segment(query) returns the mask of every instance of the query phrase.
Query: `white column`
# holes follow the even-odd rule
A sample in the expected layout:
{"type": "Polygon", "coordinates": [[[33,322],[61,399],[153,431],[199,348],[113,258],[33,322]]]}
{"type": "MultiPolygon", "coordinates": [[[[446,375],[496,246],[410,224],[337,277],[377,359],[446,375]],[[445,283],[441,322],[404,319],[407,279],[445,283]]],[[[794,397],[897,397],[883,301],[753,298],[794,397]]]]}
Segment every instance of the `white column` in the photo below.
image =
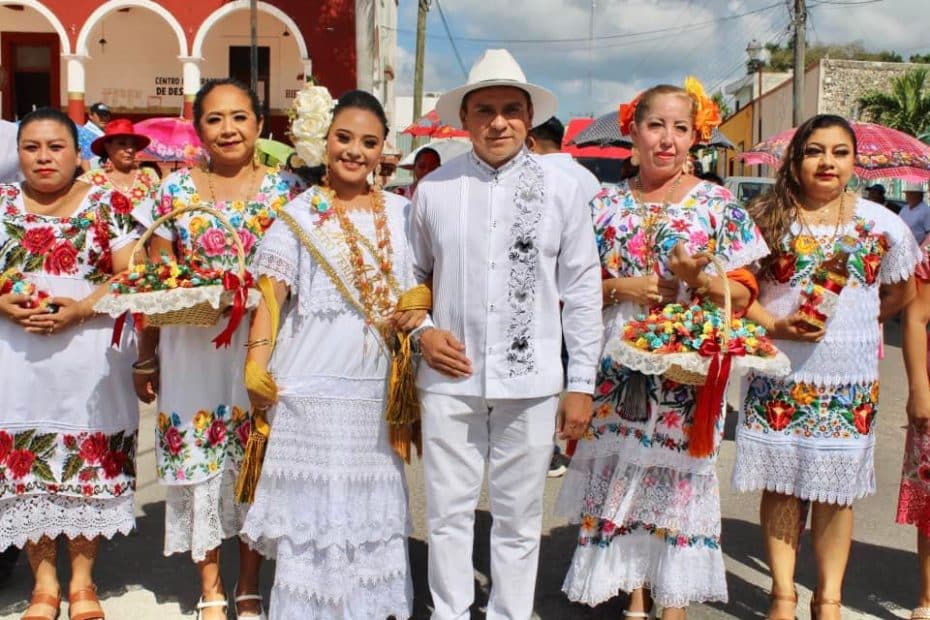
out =
{"type": "Polygon", "coordinates": [[[301,61],[303,65],[303,69],[304,77],[305,81],[310,79],[312,76],[312,60],[309,58],[302,58],[301,61]]]}
{"type": "Polygon", "coordinates": [[[183,118],[192,119],[192,108],[194,99],[201,86],[201,71],[200,64],[203,58],[197,57],[192,57],[180,56],[179,58],[182,62],[183,88],[184,97],[183,110],[183,118]]]}
{"type": "Polygon", "coordinates": [[[85,104],[86,78],[85,63],[88,59],[87,55],[71,54],[62,54],[61,59],[65,61],[67,93],[67,112],[69,116],[79,126],[85,122],[85,104]]]}

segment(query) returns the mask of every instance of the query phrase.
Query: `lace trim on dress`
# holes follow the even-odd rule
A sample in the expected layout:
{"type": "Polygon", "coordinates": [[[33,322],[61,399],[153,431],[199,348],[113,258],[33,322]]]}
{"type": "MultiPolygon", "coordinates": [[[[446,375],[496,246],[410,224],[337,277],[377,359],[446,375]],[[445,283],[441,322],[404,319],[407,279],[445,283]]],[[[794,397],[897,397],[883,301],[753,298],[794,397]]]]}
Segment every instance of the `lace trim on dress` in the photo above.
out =
{"type": "Polygon", "coordinates": [[[264,244],[253,261],[251,268],[252,272],[256,278],[263,275],[281,282],[292,288],[294,284],[297,272],[297,266],[296,261],[292,262],[291,257],[286,257],[275,249],[265,248],[264,244]]]}
{"type": "Polygon", "coordinates": [[[367,620],[385,618],[408,618],[412,616],[412,589],[407,581],[399,578],[359,588],[343,601],[337,604],[332,604],[303,596],[300,592],[283,585],[273,587],[270,600],[273,617],[287,620],[309,618],[316,620],[367,620]]]}
{"type": "Polygon", "coordinates": [[[641,532],[616,540],[608,547],[590,546],[577,548],[562,588],[569,600],[595,606],[616,596],[619,589],[628,592],[643,587],[649,588],[655,603],[662,607],[683,608],[695,603],[716,601],[725,603],[728,599],[723,558],[720,550],[703,547],[677,547],[669,545],[654,536],[641,532]]]}
{"type": "Polygon", "coordinates": [[[198,562],[204,560],[208,552],[220,545],[224,539],[238,535],[244,521],[249,506],[235,501],[234,492],[238,470],[231,463],[232,459],[227,459],[227,464],[221,475],[191,485],[166,487],[166,499],[164,556],[190,551],[193,561],[198,562]]]}
{"type": "MultiPolygon", "coordinates": [[[[216,309],[232,304],[233,292],[226,290],[221,284],[191,288],[180,288],[163,291],[127,294],[110,294],[103,297],[95,304],[94,311],[107,314],[115,318],[126,312],[148,314],[160,314],[192,307],[200,303],[206,302],[216,309]]],[[[260,292],[255,288],[249,290],[247,305],[248,310],[256,307],[261,296],[260,292]]]]}
{"type": "Polygon", "coordinates": [[[111,540],[116,533],[129,534],[135,526],[132,493],[118,498],[108,499],[95,499],[50,495],[22,496],[0,501],[0,551],[11,545],[21,548],[28,542],[38,542],[44,535],[52,538],[63,535],[70,539],[82,536],[89,539],[100,536],[111,540]]]}
{"type": "Polygon", "coordinates": [[[922,258],[919,246],[910,234],[905,234],[902,239],[897,240],[883,257],[879,273],[879,284],[892,284],[907,281],[914,273],[917,265],[922,258]]]}
{"type": "Polygon", "coordinates": [[[536,355],[534,340],[535,306],[539,248],[537,244],[537,229],[545,202],[544,169],[531,157],[525,157],[514,194],[515,219],[511,229],[511,243],[508,255],[510,263],[510,273],[508,281],[508,297],[511,314],[505,337],[508,348],[509,377],[522,376],[535,371],[536,355]]]}
{"type": "Polygon", "coordinates": [[[843,505],[850,505],[856,500],[876,492],[872,443],[857,449],[831,450],[816,447],[808,448],[791,445],[762,443],[746,433],[738,432],[736,441],[737,451],[732,479],[732,486],[739,492],[763,490],[792,495],[804,500],[843,505]]]}

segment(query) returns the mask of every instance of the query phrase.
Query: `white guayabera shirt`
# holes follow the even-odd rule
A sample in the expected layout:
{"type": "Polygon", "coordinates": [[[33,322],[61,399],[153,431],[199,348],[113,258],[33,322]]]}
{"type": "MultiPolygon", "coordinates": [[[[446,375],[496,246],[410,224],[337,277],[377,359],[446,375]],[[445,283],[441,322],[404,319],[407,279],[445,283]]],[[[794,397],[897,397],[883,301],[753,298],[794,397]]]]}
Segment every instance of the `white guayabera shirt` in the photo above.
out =
{"type": "Polygon", "coordinates": [[[433,281],[432,324],[451,331],[465,346],[474,373],[468,378],[453,379],[434,370],[424,363],[419,366],[418,387],[429,392],[496,399],[535,398],[557,394],[564,386],[560,352],[563,332],[569,357],[566,390],[593,394],[602,333],[600,266],[586,196],[578,182],[556,166],[524,150],[496,171],[471,152],[450,161],[420,181],[415,198],[412,238],[417,281],[433,281]]]}

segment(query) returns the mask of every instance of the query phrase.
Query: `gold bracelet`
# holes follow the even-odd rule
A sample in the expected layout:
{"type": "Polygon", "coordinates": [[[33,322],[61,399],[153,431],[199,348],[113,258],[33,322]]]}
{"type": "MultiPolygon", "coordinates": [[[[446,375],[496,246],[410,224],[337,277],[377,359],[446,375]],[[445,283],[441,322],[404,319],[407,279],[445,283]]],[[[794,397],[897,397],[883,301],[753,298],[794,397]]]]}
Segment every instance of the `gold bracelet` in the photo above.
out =
{"type": "Polygon", "coordinates": [[[272,341],[268,338],[264,338],[257,340],[248,342],[244,345],[247,349],[251,349],[267,345],[271,345],[272,341]]]}
{"type": "Polygon", "coordinates": [[[611,286],[608,292],[607,297],[608,301],[610,305],[616,305],[618,302],[617,294],[617,290],[615,286],[611,286]]]}
{"type": "Polygon", "coordinates": [[[132,365],[133,370],[146,370],[150,369],[157,368],[159,364],[159,360],[157,354],[145,360],[135,361],[132,365]]]}
{"type": "Polygon", "coordinates": [[[153,375],[159,372],[159,367],[154,367],[152,368],[133,368],[131,373],[138,375],[153,375]]]}

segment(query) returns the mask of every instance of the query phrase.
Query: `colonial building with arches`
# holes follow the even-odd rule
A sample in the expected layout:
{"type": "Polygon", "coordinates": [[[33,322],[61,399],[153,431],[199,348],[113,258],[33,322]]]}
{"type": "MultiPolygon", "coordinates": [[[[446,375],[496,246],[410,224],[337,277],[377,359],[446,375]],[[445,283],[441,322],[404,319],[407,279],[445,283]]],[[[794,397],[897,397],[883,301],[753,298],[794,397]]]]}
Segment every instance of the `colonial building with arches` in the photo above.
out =
{"type": "MultiPolygon", "coordinates": [[[[114,114],[136,120],[152,116],[190,116],[192,99],[204,79],[231,76],[249,81],[250,0],[0,0],[0,70],[7,77],[0,93],[2,117],[12,121],[39,105],[61,106],[77,122],[84,123],[86,105],[100,100],[112,108],[114,114]]],[[[257,2],[258,92],[274,126],[282,127],[287,105],[309,75],[328,87],[335,96],[354,87],[372,91],[392,112],[397,0],[262,0],[257,2]]]]}

